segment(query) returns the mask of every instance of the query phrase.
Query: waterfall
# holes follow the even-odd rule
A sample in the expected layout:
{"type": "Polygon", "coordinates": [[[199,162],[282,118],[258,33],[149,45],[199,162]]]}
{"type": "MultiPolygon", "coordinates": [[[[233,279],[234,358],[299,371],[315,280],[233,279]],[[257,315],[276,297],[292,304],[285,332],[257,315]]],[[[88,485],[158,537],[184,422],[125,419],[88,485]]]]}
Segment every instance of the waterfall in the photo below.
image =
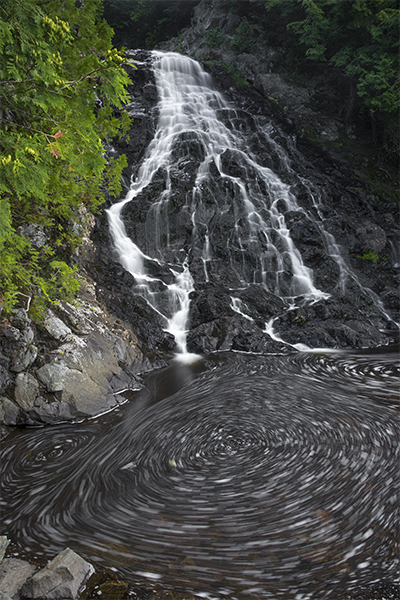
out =
{"type": "Polygon", "coordinates": [[[280,161],[286,173],[293,174],[287,154],[269,133],[268,127],[230,104],[213,85],[212,79],[196,61],[180,54],[152,51],[152,63],[158,92],[157,123],[155,133],[126,197],[108,209],[110,229],[121,264],[133,275],[135,282],[133,292],[142,296],[159,316],[163,329],[174,335],[179,353],[185,354],[191,294],[199,282],[203,285],[218,282],[225,276],[224,284],[232,290],[232,309],[244,315],[234,292],[255,283],[282,299],[288,307],[295,307],[300,302],[313,303],[330,296],[315,285],[312,269],[306,266],[291,234],[290,216],[309,222],[319,232],[326,252],[336,264],[339,273],[337,287],[343,290],[350,273],[332,236],[324,231],[318,200],[314,202],[314,214],[310,214],[301,207],[290,187],[252,151],[249,142],[249,132],[265,139],[270,150],[280,157],[280,161]],[[140,241],[127,232],[125,218],[127,207],[135,203],[146,214],[141,223],[134,222],[131,227],[142,232],[140,241]]]}

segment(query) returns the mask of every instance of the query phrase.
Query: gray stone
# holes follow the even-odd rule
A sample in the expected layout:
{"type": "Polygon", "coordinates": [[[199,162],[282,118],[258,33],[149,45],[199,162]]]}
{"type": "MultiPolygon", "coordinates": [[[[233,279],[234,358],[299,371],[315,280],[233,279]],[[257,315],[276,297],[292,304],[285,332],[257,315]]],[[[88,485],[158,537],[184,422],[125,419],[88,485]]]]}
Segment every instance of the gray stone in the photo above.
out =
{"type": "Polygon", "coordinates": [[[59,406],[43,405],[34,410],[34,414],[60,419],[62,413],[66,419],[70,414],[80,417],[91,416],[107,410],[117,403],[109,393],[110,387],[103,374],[97,372],[97,364],[91,366],[86,363],[84,372],[68,367],[62,363],[51,363],[40,368],[37,372],[37,376],[46,387],[49,392],[62,392],[61,397],[62,402],[59,406]],[[90,377],[89,373],[95,377],[90,377]]]}
{"type": "Polygon", "coordinates": [[[23,586],[22,593],[23,596],[33,599],[39,598],[49,600],[53,599],[76,600],[80,589],[95,570],[93,566],[69,548],[57,555],[57,556],[42,569],[30,578],[28,582],[23,586]]]}
{"type": "Polygon", "coordinates": [[[72,420],[76,414],[75,408],[64,402],[60,402],[56,400],[52,402],[46,402],[44,398],[40,397],[35,401],[35,405],[31,410],[29,414],[31,418],[46,424],[72,420]]]}
{"type": "Polygon", "coordinates": [[[20,597],[20,591],[23,586],[36,570],[36,567],[25,561],[13,558],[5,558],[0,565],[0,591],[6,594],[13,600],[18,600],[20,597]]]}
{"type": "Polygon", "coordinates": [[[0,329],[1,334],[5,336],[8,339],[13,341],[17,341],[20,339],[21,335],[20,331],[15,327],[12,326],[8,324],[4,324],[0,329]]]}
{"type": "Polygon", "coordinates": [[[7,537],[5,536],[0,536],[0,562],[3,560],[6,550],[9,544],[9,541],[7,537]]]}
{"type": "Polygon", "coordinates": [[[20,408],[9,399],[5,397],[0,397],[0,423],[5,425],[12,426],[16,425],[18,423],[20,412],[20,408]]]}
{"type": "Polygon", "coordinates": [[[27,237],[33,246],[37,249],[39,249],[43,247],[48,239],[44,231],[43,226],[32,223],[31,224],[18,227],[17,231],[18,235],[27,237]]]}
{"type": "Polygon", "coordinates": [[[11,323],[16,327],[21,329],[25,327],[26,326],[31,324],[31,321],[26,310],[22,308],[21,308],[14,310],[10,318],[11,323]]]}
{"type": "Polygon", "coordinates": [[[51,363],[45,365],[38,370],[36,374],[39,379],[46,387],[49,392],[55,392],[63,390],[65,386],[65,378],[69,369],[69,368],[62,364],[55,364],[51,363]]]}
{"type": "Polygon", "coordinates": [[[18,405],[25,411],[29,411],[32,407],[39,392],[39,384],[35,377],[29,373],[19,373],[16,378],[15,387],[15,400],[18,405]]]}
{"type": "Polygon", "coordinates": [[[10,369],[13,372],[19,373],[27,369],[35,360],[37,356],[38,352],[37,347],[33,344],[26,344],[24,343],[15,350],[14,352],[10,369]]]}
{"type": "Polygon", "coordinates": [[[9,595],[5,593],[0,590],[0,600],[12,600],[9,595]]]}
{"type": "Polygon", "coordinates": [[[12,383],[12,379],[8,370],[1,365],[0,366],[0,392],[6,390],[8,386],[12,383]]]}
{"type": "Polygon", "coordinates": [[[34,339],[35,335],[33,330],[31,327],[27,326],[23,330],[21,334],[21,342],[22,342],[28,345],[32,343],[34,339]]]}
{"type": "Polygon", "coordinates": [[[107,398],[108,387],[104,387],[96,382],[85,374],[71,368],[66,375],[64,382],[64,388],[62,392],[62,402],[71,405],[75,410],[78,416],[90,416],[98,410],[106,409],[110,408],[107,398]]]}
{"type": "Polygon", "coordinates": [[[44,326],[47,332],[56,340],[62,342],[67,341],[72,339],[72,332],[70,328],[60,319],[56,316],[50,311],[48,311],[48,315],[44,322],[44,326]]]}

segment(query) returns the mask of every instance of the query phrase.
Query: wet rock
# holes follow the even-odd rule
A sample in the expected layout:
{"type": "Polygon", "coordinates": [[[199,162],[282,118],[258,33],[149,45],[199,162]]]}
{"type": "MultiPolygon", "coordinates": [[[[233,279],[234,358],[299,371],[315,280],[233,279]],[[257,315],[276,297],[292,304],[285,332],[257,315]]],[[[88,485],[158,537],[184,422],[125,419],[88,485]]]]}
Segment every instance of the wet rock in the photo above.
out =
{"type": "Polygon", "coordinates": [[[118,600],[123,598],[128,590],[130,584],[120,581],[112,581],[101,584],[99,587],[99,591],[101,595],[102,600],[118,600]]]}
{"type": "Polygon", "coordinates": [[[53,599],[76,600],[80,589],[88,579],[94,572],[94,567],[69,548],[68,548],[58,555],[43,568],[29,579],[22,588],[22,596],[34,599],[42,599],[49,600],[53,599]]]}
{"type": "Polygon", "coordinates": [[[369,221],[365,221],[361,226],[357,227],[356,232],[359,252],[368,253],[369,250],[378,254],[382,252],[386,246],[387,238],[384,230],[379,226],[369,221]]]}
{"type": "Polygon", "coordinates": [[[21,589],[29,578],[30,578],[37,568],[25,561],[13,558],[5,558],[0,565],[0,591],[9,596],[13,600],[19,600],[21,589]]]}
{"type": "Polygon", "coordinates": [[[261,329],[255,322],[251,321],[240,315],[233,313],[233,316],[229,317],[224,316],[212,321],[204,323],[193,329],[189,332],[187,340],[188,351],[199,354],[205,354],[218,351],[237,350],[249,352],[256,352],[265,354],[279,352],[287,353],[288,347],[279,342],[276,342],[261,329]]]}
{"type": "Polygon", "coordinates": [[[329,299],[316,304],[288,311],[280,316],[274,323],[274,327],[285,341],[293,345],[302,344],[311,348],[357,348],[384,345],[388,342],[388,336],[382,331],[383,323],[378,314],[372,315],[368,318],[357,310],[349,301],[329,299]]]}
{"type": "Polygon", "coordinates": [[[204,323],[214,321],[222,316],[233,316],[234,313],[231,307],[231,298],[229,294],[222,289],[212,285],[206,285],[204,289],[200,291],[193,292],[191,296],[191,301],[190,322],[193,329],[204,323]]]}

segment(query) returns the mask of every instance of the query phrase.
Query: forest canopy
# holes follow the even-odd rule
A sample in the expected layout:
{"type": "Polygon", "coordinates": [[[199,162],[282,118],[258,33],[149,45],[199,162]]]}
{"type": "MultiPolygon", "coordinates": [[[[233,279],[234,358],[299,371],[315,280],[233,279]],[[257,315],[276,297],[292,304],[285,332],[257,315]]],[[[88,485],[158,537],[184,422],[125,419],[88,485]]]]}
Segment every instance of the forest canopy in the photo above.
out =
{"type": "Polygon", "coordinates": [[[80,243],[82,219],[103,202],[105,190],[113,196],[120,191],[120,175],[127,161],[123,156],[115,160],[106,158],[103,145],[107,137],[113,137],[126,128],[129,120],[123,110],[115,117],[115,110],[122,107],[127,100],[126,87],[129,81],[123,68],[124,58],[112,45],[112,29],[101,17],[101,0],[82,2],[71,0],[5,0],[0,5],[0,303],[0,310],[8,311],[14,305],[24,299],[33,316],[39,317],[46,305],[61,298],[71,299],[79,286],[69,259],[80,243]]]}
{"type": "Polygon", "coordinates": [[[104,0],[104,16],[115,32],[113,42],[119,48],[123,46],[130,48],[152,48],[159,43],[178,35],[179,31],[190,24],[193,9],[201,0],[104,0]]]}

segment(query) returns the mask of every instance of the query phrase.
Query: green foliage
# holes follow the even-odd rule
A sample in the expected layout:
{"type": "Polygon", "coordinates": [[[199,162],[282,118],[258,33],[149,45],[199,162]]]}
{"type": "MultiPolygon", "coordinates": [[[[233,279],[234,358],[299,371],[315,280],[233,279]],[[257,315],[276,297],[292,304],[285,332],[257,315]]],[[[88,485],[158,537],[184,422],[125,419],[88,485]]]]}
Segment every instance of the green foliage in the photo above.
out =
{"type": "Polygon", "coordinates": [[[206,36],[204,40],[204,43],[212,48],[216,48],[220,46],[224,39],[224,37],[222,33],[216,28],[211,28],[213,29],[208,30],[206,36]]]}
{"type": "Polygon", "coordinates": [[[369,260],[373,262],[373,263],[377,263],[379,261],[379,257],[375,251],[368,251],[370,252],[363,254],[365,255],[358,256],[359,259],[365,261],[365,260],[369,260]]]}
{"type": "Polygon", "coordinates": [[[387,117],[397,115],[399,108],[399,20],[400,14],[398,0],[357,0],[353,2],[346,0],[302,0],[301,4],[304,10],[304,18],[288,25],[288,29],[296,33],[308,59],[329,62],[355,81],[358,94],[371,114],[380,113],[387,117]]]}
{"type": "Polygon", "coordinates": [[[104,0],[104,10],[105,18],[115,31],[114,44],[118,47],[126,46],[132,48],[152,48],[159,43],[176,36],[182,28],[189,25],[193,9],[201,0],[104,0]]]}
{"type": "Polygon", "coordinates": [[[241,72],[234,61],[232,59],[230,63],[223,63],[223,65],[224,69],[228,72],[234,81],[236,85],[240,86],[244,86],[249,84],[248,83],[244,78],[241,72]]]}
{"type": "Polygon", "coordinates": [[[32,297],[32,313],[61,297],[72,298],[79,284],[67,261],[81,241],[72,225],[83,205],[86,211],[93,211],[103,202],[105,190],[114,195],[119,193],[121,172],[126,163],[125,157],[106,161],[102,140],[114,137],[127,127],[128,117],[115,114],[127,100],[126,89],[129,80],[123,68],[124,59],[111,45],[112,30],[99,16],[100,0],[86,2],[79,8],[73,0],[7,0],[0,5],[0,274],[0,301],[4,309],[9,310],[21,294],[32,297]],[[19,226],[32,224],[42,227],[47,241],[40,249],[35,248],[28,238],[16,233],[19,226]]]}
{"type": "Polygon", "coordinates": [[[235,34],[231,42],[231,46],[232,50],[239,54],[248,51],[257,39],[252,28],[246,21],[242,21],[236,30],[235,34]]]}

